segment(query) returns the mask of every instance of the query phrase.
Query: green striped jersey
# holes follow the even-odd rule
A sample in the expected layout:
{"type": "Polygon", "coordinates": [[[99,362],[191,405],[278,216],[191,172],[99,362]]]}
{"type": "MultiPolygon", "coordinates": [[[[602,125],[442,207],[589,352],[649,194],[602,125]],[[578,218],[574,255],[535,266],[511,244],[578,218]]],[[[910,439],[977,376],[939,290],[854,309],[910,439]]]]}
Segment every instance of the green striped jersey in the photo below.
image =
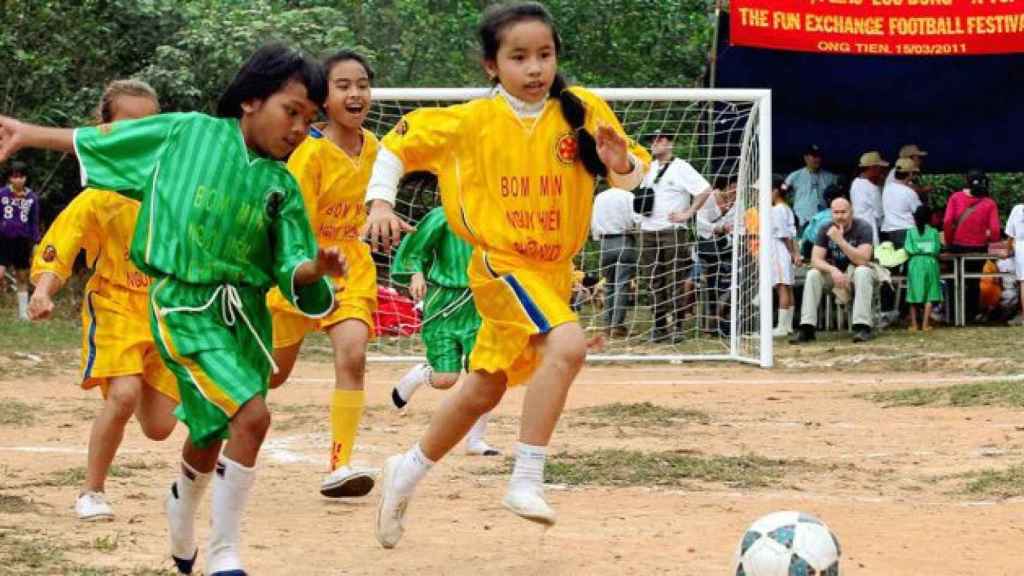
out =
{"type": "Polygon", "coordinates": [[[119,191],[142,202],[130,250],[132,262],[153,278],[171,277],[186,284],[250,286],[265,289],[276,283],[287,298],[301,310],[312,315],[325,314],[333,305],[333,292],[327,279],[296,290],[292,283],[296,266],[316,257],[317,248],[297,182],[281,162],[260,157],[246,147],[238,119],[216,118],[197,113],[174,113],[77,129],[74,140],[84,185],[119,191]]]}

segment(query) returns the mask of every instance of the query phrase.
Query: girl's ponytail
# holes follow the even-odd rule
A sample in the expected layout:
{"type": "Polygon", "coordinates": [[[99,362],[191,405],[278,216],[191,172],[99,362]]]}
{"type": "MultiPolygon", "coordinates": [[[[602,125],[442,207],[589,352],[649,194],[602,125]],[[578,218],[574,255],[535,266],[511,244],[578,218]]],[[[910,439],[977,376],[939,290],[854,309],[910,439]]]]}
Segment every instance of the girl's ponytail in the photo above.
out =
{"type": "Polygon", "coordinates": [[[570,91],[563,76],[559,72],[555,77],[550,89],[550,97],[559,99],[563,116],[573,130],[577,140],[577,147],[580,160],[588,172],[595,176],[607,176],[607,168],[598,156],[596,141],[594,137],[585,127],[586,108],[581,99],[570,91]]]}

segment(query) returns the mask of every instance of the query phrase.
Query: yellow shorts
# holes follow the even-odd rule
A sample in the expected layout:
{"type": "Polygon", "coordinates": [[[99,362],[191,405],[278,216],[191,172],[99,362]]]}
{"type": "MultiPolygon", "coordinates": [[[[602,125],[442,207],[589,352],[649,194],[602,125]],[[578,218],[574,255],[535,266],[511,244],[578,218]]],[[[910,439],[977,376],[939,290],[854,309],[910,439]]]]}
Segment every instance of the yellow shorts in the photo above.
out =
{"type": "Polygon", "coordinates": [[[336,289],[341,291],[337,294],[336,308],[325,317],[318,319],[309,318],[293,307],[282,295],[276,287],[268,293],[267,304],[272,314],[273,330],[273,345],[274,349],[288,347],[300,344],[308,333],[319,330],[326,330],[332,326],[348,319],[360,320],[367,325],[372,339],[375,328],[374,317],[377,307],[377,291],[376,268],[371,256],[368,245],[360,241],[349,241],[338,245],[347,259],[348,267],[348,277],[335,280],[336,289]]]}
{"type": "Polygon", "coordinates": [[[504,264],[476,249],[473,253],[468,270],[470,285],[482,322],[469,362],[471,370],[480,370],[493,373],[505,372],[508,386],[516,386],[527,380],[539,364],[539,355],[531,339],[535,335],[545,334],[558,325],[577,321],[577,315],[570,308],[572,281],[571,267],[566,263],[547,265],[532,262],[520,264],[509,262],[504,264]]]}
{"type": "Polygon", "coordinates": [[[100,279],[91,283],[86,291],[82,309],[82,389],[88,389],[99,386],[105,398],[111,377],[141,374],[147,385],[177,402],[179,397],[175,376],[163,364],[153,340],[148,317],[148,298],[146,292],[136,292],[100,279]]]}

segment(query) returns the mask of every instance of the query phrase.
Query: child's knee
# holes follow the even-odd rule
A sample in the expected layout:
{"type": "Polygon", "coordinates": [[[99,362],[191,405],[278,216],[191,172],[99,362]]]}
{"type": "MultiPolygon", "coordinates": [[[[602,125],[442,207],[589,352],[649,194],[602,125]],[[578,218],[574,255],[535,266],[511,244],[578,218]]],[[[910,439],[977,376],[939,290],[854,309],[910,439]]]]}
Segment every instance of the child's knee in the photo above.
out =
{"type": "Polygon", "coordinates": [[[336,373],[343,374],[353,379],[360,380],[365,376],[366,356],[365,347],[356,347],[351,347],[340,349],[335,353],[335,367],[336,373]]]}
{"type": "Polygon", "coordinates": [[[163,421],[155,422],[142,422],[140,419],[140,426],[142,427],[144,435],[149,439],[156,441],[161,441],[166,439],[170,436],[174,429],[177,421],[172,417],[163,421]]]}
{"type": "Polygon", "coordinates": [[[586,337],[581,327],[577,325],[565,325],[564,329],[558,332],[551,332],[545,351],[545,356],[550,357],[551,361],[559,364],[566,369],[577,370],[582,366],[585,360],[587,349],[586,337]]]}
{"type": "Polygon", "coordinates": [[[438,373],[436,372],[432,374],[430,382],[431,387],[438,389],[445,390],[449,389],[459,380],[459,373],[438,373]]]}
{"type": "Polygon", "coordinates": [[[265,435],[269,428],[271,423],[271,415],[264,401],[258,397],[246,403],[235,415],[231,422],[232,434],[240,434],[255,438],[261,438],[265,435]]]}
{"type": "Polygon", "coordinates": [[[134,412],[139,400],[140,392],[137,388],[131,386],[124,385],[120,386],[111,386],[108,391],[107,403],[110,408],[119,419],[127,420],[134,412]]]}

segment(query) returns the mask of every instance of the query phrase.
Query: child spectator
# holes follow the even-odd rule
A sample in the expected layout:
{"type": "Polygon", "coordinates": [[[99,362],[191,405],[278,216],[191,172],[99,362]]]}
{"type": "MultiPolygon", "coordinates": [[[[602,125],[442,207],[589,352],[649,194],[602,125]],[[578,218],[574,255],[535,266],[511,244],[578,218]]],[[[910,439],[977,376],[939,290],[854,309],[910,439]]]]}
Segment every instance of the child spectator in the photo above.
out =
{"type": "Polygon", "coordinates": [[[16,161],[11,163],[8,173],[8,185],[0,189],[0,286],[7,268],[12,268],[16,282],[18,307],[18,320],[28,321],[28,276],[33,245],[39,241],[41,234],[39,223],[39,199],[35,192],[27,187],[27,168],[24,162],[16,161]]]}
{"type": "Polygon", "coordinates": [[[941,246],[938,231],[929,224],[931,213],[926,205],[921,205],[914,212],[915,226],[907,231],[904,248],[910,258],[907,269],[907,301],[910,305],[911,319],[909,329],[912,333],[919,330],[927,331],[931,330],[930,323],[932,303],[942,301],[942,295],[938,256],[941,246]],[[920,304],[924,305],[920,329],[917,320],[917,311],[920,304]]]}
{"type": "Polygon", "coordinates": [[[802,264],[802,259],[796,247],[794,239],[797,235],[795,215],[786,202],[786,192],[782,186],[774,186],[773,190],[772,223],[772,252],[773,256],[772,273],[772,281],[777,290],[779,303],[778,325],[773,332],[773,337],[785,337],[792,333],[793,315],[793,303],[794,265],[798,266],[802,264]]]}

